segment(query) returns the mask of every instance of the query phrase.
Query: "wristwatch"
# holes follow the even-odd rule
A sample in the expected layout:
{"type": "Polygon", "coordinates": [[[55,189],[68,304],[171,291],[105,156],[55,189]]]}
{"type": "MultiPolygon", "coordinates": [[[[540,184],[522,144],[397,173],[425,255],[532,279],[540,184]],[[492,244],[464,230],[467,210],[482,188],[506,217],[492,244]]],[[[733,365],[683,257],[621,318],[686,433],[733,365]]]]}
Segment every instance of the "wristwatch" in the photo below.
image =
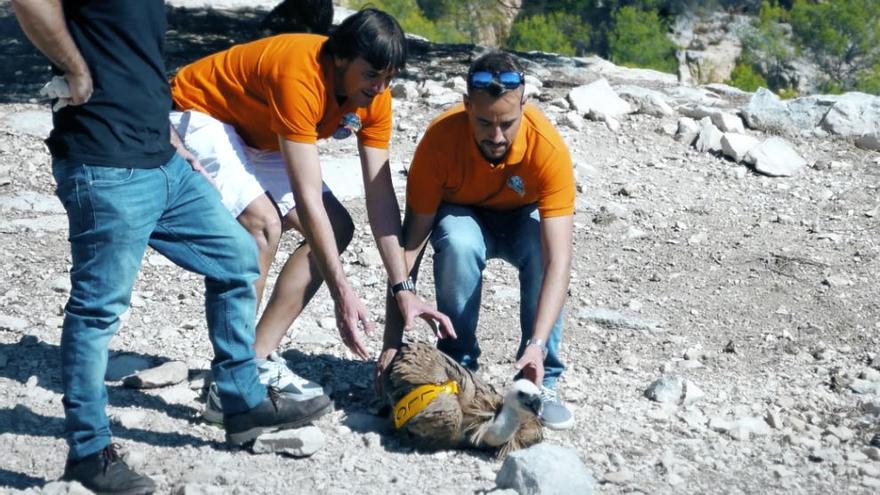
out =
{"type": "Polygon", "coordinates": [[[534,345],[539,347],[543,354],[545,358],[548,353],[548,349],[546,344],[543,339],[530,339],[526,341],[526,346],[534,345]]]}
{"type": "Polygon", "coordinates": [[[411,277],[407,277],[404,281],[398,283],[391,286],[392,295],[396,296],[399,292],[404,291],[408,291],[416,294],[416,289],[415,284],[411,277]]]}

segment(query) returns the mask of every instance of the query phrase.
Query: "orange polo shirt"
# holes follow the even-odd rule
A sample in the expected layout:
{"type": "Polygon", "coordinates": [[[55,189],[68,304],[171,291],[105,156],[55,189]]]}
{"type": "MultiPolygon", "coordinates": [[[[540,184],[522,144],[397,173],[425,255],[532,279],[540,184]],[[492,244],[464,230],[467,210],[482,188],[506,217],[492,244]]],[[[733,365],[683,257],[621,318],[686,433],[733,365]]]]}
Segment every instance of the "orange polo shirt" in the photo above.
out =
{"type": "Polygon", "coordinates": [[[321,57],[320,50],[327,37],[313,34],[283,34],[239,45],[201,59],[180,69],[171,83],[172,96],[177,110],[197,110],[234,127],[249,146],[264,150],[279,150],[278,134],[294,142],[309,143],[332,136],[345,113],[356,112],[362,121],[362,128],[358,133],[359,143],[371,147],[388,149],[392,125],[391,98],[389,89],[376,96],[368,108],[355,108],[350,102],[340,106],[335,97],[333,60],[329,57],[321,57]]]}
{"type": "Polygon", "coordinates": [[[572,163],[568,149],[558,132],[536,106],[526,104],[521,124],[505,160],[494,167],[483,158],[474,139],[463,103],[459,104],[440,115],[427,129],[416,150],[407,180],[407,204],[416,214],[434,214],[441,202],[463,205],[471,205],[493,210],[509,210],[537,202],[541,218],[570,215],[574,213],[575,187],[572,163]]]}

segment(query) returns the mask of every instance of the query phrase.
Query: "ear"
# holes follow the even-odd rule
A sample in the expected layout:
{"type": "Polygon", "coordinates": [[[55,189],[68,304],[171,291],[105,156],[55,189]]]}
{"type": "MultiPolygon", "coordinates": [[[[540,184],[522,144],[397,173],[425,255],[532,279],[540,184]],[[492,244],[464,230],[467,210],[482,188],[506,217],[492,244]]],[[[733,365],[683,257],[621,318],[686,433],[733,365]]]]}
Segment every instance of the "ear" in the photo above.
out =
{"type": "Polygon", "coordinates": [[[521,103],[521,107],[525,105],[528,102],[529,98],[526,93],[525,88],[525,86],[523,86],[522,92],[521,103]]]}

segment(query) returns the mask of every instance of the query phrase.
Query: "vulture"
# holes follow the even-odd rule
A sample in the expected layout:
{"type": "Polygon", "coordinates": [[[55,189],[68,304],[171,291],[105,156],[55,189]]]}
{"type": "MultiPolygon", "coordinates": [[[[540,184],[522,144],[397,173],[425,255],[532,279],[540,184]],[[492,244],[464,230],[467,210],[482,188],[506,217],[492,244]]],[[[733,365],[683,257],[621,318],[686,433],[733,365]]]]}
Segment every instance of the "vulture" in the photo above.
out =
{"type": "Polygon", "coordinates": [[[475,448],[493,451],[501,458],[509,452],[535,444],[543,439],[542,425],[538,417],[542,403],[539,388],[529,380],[518,379],[503,396],[477,378],[473,373],[428,343],[403,344],[384,374],[383,392],[391,407],[391,413],[395,428],[402,436],[421,448],[432,450],[456,448],[475,448]]]}

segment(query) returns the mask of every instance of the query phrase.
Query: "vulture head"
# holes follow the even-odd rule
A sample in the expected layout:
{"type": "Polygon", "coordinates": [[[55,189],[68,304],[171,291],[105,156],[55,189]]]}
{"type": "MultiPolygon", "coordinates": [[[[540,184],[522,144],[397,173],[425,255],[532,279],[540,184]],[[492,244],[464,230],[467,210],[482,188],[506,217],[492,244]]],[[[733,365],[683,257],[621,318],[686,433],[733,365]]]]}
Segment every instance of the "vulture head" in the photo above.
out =
{"type": "Polygon", "coordinates": [[[382,390],[392,408],[392,417],[396,430],[415,445],[425,449],[474,448],[492,450],[502,457],[512,450],[527,447],[544,439],[539,417],[541,409],[540,389],[529,380],[517,380],[503,396],[432,345],[424,343],[403,344],[386,372],[382,390]]]}

